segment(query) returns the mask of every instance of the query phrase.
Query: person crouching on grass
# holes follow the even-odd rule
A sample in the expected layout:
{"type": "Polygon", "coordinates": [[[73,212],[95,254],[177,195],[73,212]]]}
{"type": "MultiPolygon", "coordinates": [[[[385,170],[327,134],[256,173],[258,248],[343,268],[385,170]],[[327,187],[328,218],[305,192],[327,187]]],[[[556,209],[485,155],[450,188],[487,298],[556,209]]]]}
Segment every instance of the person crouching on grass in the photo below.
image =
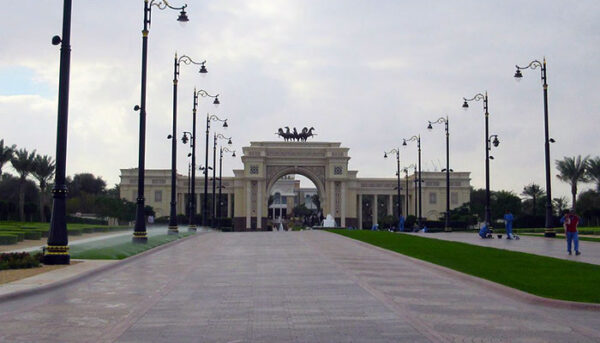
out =
{"type": "Polygon", "coordinates": [[[573,242],[576,255],[580,255],[581,253],[579,250],[579,244],[577,226],[580,220],[580,219],[575,213],[573,209],[570,209],[568,213],[564,215],[561,219],[565,229],[565,234],[567,242],[567,250],[569,255],[573,254],[572,253],[571,248],[572,242],[573,242]]]}

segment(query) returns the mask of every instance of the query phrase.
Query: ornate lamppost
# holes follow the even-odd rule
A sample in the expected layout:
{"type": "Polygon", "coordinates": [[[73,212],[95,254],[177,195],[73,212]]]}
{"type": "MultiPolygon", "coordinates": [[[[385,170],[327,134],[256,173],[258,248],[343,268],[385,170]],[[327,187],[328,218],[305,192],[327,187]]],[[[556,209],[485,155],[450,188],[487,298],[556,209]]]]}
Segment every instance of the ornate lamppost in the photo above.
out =
{"type": "Polygon", "coordinates": [[[445,225],[445,231],[452,231],[449,223],[450,209],[450,178],[449,157],[449,123],[448,116],[444,117],[441,117],[435,121],[428,121],[427,130],[433,130],[432,124],[445,124],[446,140],[446,169],[445,167],[446,175],[446,202],[445,225]]]}
{"type": "Polygon", "coordinates": [[[536,60],[531,62],[525,67],[520,67],[516,65],[516,71],[514,76],[517,81],[522,80],[522,75],[521,70],[530,69],[535,69],[540,66],[541,72],[541,77],[543,89],[544,109],[544,121],[545,143],[545,175],[546,181],[545,228],[544,237],[556,237],[556,232],[552,224],[552,211],[551,182],[550,155],[550,144],[555,140],[549,137],[548,110],[548,92],[547,75],[546,60],[544,57],[543,62],[536,60]]]}
{"type": "Polygon", "coordinates": [[[219,133],[214,133],[213,152],[213,166],[212,189],[212,198],[211,221],[211,227],[216,228],[217,225],[216,220],[216,210],[217,206],[216,201],[216,147],[218,139],[223,139],[228,140],[228,144],[230,145],[232,144],[231,137],[226,137],[219,133]]]}
{"type": "Polygon", "coordinates": [[[56,162],[55,184],[52,191],[53,195],[53,204],[50,228],[47,243],[43,260],[44,264],[54,265],[55,264],[69,264],[70,260],[66,220],[66,197],[67,193],[66,180],[66,161],[68,118],[69,85],[70,67],[70,49],[71,18],[72,0],[65,0],[63,7],[63,15],[62,38],[55,35],[52,39],[52,44],[55,45],[61,44],[58,102],[57,127],[56,162]]]}
{"type": "Polygon", "coordinates": [[[193,114],[192,112],[193,121],[191,138],[192,154],[191,152],[192,160],[192,168],[191,191],[190,195],[191,199],[191,204],[190,218],[189,222],[188,231],[196,231],[195,215],[197,206],[196,202],[195,187],[196,157],[195,151],[196,143],[195,136],[196,138],[196,116],[198,104],[199,96],[204,97],[208,97],[213,98],[213,106],[218,107],[220,103],[219,98],[219,94],[211,95],[204,90],[199,90],[197,91],[194,87],[193,102],[193,114]]]}
{"type": "Polygon", "coordinates": [[[412,141],[417,141],[418,157],[418,219],[417,217],[419,229],[422,227],[422,190],[421,183],[422,185],[421,170],[421,146],[420,135],[416,135],[411,137],[407,139],[403,139],[403,146],[407,146],[407,142],[412,141]]]}
{"type": "MultiPolygon", "coordinates": [[[[188,65],[193,64],[200,65],[199,73],[204,75],[208,72],[205,66],[206,61],[198,62],[195,61],[187,55],[183,55],[178,58],[177,53],[175,53],[174,64],[173,89],[173,107],[172,130],[172,137],[176,137],[177,133],[176,122],[177,124],[177,97],[178,77],[180,73],[180,67],[182,63],[188,65]]],[[[168,234],[177,234],[178,232],[176,206],[176,159],[177,145],[176,139],[172,139],[171,179],[171,191],[170,212],[168,230],[168,234]]]]}
{"type": "Polygon", "coordinates": [[[167,8],[175,10],[181,10],[177,20],[182,23],[189,21],[185,9],[187,5],[180,7],[173,7],[165,0],[144,0],[144,8],[142,52],[141,94],[140,104],[135,106],[134,110],[140,112],[139,147],[138,184],[138,194],[136,202],[136,221],[132,241],[136,243],[147,243],[146,225],[144,212],[145,202],[144,196],[145,168],[145,140],[146,118],[146,97],[147,63],[147,52],[149,28],[151,21],[151,12],[153,5],[162,11],[167,8]]]}
{"type": "Polygon", "coordinates": [[[211,167],[208,167],[208,153],[209,139],[210,121],[216,121],[223,122],[223,127],[228,128],[227,119],[221,119],[215,115],[207,114],[206,129],[205,159],[204,178],[204,191],[203,204],[202,225],[207,227],[208,207],[208,169],[211,167]]]}
{"type": "Polygon", "coordinates": [[[411,164],[411,165],[404,168],[403,170],[405,174],[405,187],[406,185],[405,194],[405,212],[407,217],[409,214],[409,200],[408,202],[409,196],[409,192],[408,194],[409,188],[408,171],[409,168],[414,167],[416,170],[416,166],[413,164],[411,164]]]}
{"type": "Polygon", "coordinates": [[[398,218],[402,215],[401,198],[400,174],[400,165],[399,152],[399,148],[395,148],[387,152],[384,152],[384,158],[388,158],[387,154],[390,154],[394,153],[396,154],[397,166],[397,173],[396,171],[397,179],[397,200],[398,218]]]}
{"type": "MultiPolygon", "coordinates": [[[[473,101],[483,101],[483,105],[485,118],[485,158],[486,180],[486,194],[485,217],[485,224],[489,227],[491,220],[490,195],[489,168],[489,162],[490,158],[489,151],[491,150],[490,143],[492,143],[491,138],[489,134],[489,121],[488,100],[488,96],[486,91],[485,94],[479,93],[473,97],[469,99],[463,98],[464,101],[462,107],[466,111],[469,107],[468,102],[473,101]]],[[[492,135],[496,137],[493,142],[494,146],[498,146],[499,142],[497,135],[492,135]]]]}
{"type": "MultiPolygon", "coordinates": [[[[231,150],[227,147],[220,146],[220,150],[219,171],[219,187],[218,185],[219,191],[218,201],[217,214],[217,220],[218,222],[217,227],[220,231],[221,227],[222,209],[222,188],[225,186],[222,186],[222,168],[223,152],[230,152],[232,153],[231,157],[236,157],[235,150],[231,150]]],[[[229,202],[228,205],[229,207],[229,202]]]]}

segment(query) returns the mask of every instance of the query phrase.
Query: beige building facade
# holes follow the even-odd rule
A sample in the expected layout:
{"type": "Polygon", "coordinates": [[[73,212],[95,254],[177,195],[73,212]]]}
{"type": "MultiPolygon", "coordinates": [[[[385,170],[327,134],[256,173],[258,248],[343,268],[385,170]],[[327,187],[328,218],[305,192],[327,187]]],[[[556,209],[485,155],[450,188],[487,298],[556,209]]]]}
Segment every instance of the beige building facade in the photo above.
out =
{"type": "MultiPolygon", "coordinates": [[[[339,226],[360,228],[377,223],[384,215],[398,215],[397,178],[357,178],[358,171],[348,169],[349,149],[336,142],[252,142],[243,149],[243,169],[233,170],[234,177],[223,177],[223,214],[233,218],[234,231],[267,230],[268,199],[276,182],[286,175],[295,174],[304,175],[316,185],[324,215],[331,214],[339,226]]],[[[422,215],[429,220],[437,220],[446,211],[446,185],[445,172],[422,172],[422,215]]],[[[155,209],[157,217],[169,215],[170,201],[170,170],[146,170],[145,203],[155,209]]],[[[450,179],[450,208],[455,208],[470,201],[470,172],[452,172],[450,179]]],[[[401,179],[401,193],[400,202],[403,214],[415,215],[415,200],[418,195],[414,173],[401,179]]],[[[121,198],[134,201],[137,195],[137,169],[121,169],[121,198]]],[[[184,213],[190,186],[186,175],[178,175],[177,186],[177,213],[184,213]]],[[[204,181],[201,175],[196,181],[196,192],[198,209],[202,208],[204,181]]],[[[208,191],[213,191],[209,181],[208,191]]]]}

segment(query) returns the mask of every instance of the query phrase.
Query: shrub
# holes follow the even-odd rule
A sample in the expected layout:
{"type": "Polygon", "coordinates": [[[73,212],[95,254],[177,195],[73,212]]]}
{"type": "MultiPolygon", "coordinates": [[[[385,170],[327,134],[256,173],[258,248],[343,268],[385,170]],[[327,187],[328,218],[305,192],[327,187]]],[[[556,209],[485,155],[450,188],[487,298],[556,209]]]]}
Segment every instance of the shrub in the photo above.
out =
{"type": "Polygon", "coordinates": [[[109,231],[109,227],[105,226],[107,227],[96,227],[94,228],[94,232],[107,232],[109,231]]]}
{"type": "Polygon", "coordinates": [[[39,266],[41,260],[42,254],[38,253],[33,256],[26,252],[22,252],[18,253],[4,253],[0,254],[0,270],[7,269],[32,268],[39,266]]]}
{"type": "Polygon", "coordinates": [[[16,244],[18,240],[18,238],[16,235],[0,232],[0,245],[9,245],[16,244]]]}
{"type": "Polygon", "coordinates": [[[24,230],[24,238],[28,240],[38,240],[42,238],[42,236],[41,232],[34,230],[24,230]]]}
{"type": "Polygon", "coordinates": [[[23,231],[2,231],[2,233],[4,233],[14,235],[17,237],[18,242],[22,241],[25,239],[25,235],[23,231]]]}
{"type": "Polygon", "coordinates": [[[67,232],[69,236],[70,235],[77,236],[82,235],[82,229],[76,228],[67,228],[67,232]]]}
{"type": "Polygon", "coordinates": [[[95,232],[95,229],[92,227],[85,227],[80,230],[84,233],[91,233],[95,232]]]}

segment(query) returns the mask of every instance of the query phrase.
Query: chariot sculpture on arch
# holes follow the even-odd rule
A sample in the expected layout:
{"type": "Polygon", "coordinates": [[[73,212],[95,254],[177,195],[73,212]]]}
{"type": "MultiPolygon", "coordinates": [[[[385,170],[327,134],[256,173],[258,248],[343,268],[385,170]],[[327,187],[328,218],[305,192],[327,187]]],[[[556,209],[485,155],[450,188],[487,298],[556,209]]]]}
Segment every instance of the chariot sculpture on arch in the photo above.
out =
{"type": "Polygon", "coordinates": [[[317,135],[313,133],[314,127],[309,128],[305,127],[299,133],[295,127],[291,130],[287,125],[284,130],[283,128],[279,128],[275,134],[281,137],[286,141],[300,141],[305,142],[308,138],[317,135]]]}

